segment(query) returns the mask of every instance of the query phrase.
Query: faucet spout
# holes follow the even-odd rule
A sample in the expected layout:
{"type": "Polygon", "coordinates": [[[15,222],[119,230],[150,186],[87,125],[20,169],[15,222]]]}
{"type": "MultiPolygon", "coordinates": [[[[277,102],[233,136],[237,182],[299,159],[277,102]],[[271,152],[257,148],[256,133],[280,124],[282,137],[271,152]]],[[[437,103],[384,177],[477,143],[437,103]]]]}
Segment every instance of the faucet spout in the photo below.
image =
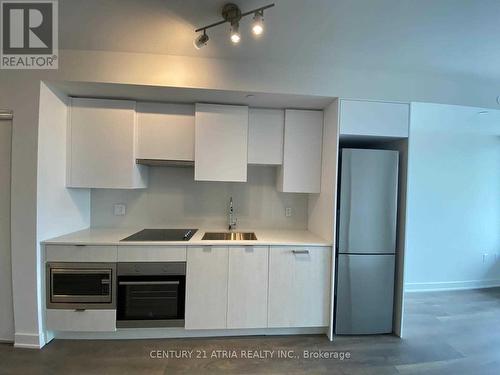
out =
{"type": "Polygon", "coordinates": [[[235,229],[236,228],[237,220],[234,214],[233,199],[234,198],[230,197],[229,205],[228,222],[228,229],[231,230],[235,229]]]}

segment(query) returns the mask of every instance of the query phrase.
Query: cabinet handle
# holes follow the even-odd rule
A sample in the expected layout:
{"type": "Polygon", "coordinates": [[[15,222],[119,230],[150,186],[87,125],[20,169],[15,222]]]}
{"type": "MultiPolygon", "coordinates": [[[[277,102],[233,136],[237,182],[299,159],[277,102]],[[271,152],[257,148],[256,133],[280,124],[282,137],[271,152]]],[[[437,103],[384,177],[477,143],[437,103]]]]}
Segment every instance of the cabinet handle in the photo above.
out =
{"type": "Polygon", "coordinates": [[[292,250],[292,253],[296,255],[303,254],[309,254],[309,250],[292,250]]]}

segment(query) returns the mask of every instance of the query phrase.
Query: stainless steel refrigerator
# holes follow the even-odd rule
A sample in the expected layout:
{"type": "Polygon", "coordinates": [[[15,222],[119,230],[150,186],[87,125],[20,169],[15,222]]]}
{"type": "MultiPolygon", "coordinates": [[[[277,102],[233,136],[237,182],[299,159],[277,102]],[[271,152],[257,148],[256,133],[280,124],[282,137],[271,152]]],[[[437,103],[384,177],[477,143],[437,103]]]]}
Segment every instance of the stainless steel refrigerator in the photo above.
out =
{"type": "Polygon", "coordinates": [[[392,332],[393,322],[393,297],[394,293],[398,176],[398,151],[360,149],[342,149],[341,157],[340,192],[338,226],[337,289],[336,296],[336,334],[379,334],[392,332]]]}

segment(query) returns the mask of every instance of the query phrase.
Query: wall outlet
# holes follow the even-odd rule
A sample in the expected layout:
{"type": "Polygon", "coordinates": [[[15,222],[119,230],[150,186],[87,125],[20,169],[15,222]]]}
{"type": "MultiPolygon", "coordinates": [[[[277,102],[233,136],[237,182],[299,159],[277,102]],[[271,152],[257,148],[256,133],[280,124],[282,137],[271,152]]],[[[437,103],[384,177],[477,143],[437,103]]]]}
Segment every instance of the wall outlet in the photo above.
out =
{"type": "Polygon", "coordinates": [[[126,205],[124,204],[114,204],[113,208],[114,210],[114,215],[117,216],[124,216],[126,213],[126,205]]]}
{"type": "Polygon", "coordinates": [[[293,213],[292,214],[292,209],[291,207],[287,207],[286,209],[285,207],[285,216],[287,217],[291,217],[293,213]]]}

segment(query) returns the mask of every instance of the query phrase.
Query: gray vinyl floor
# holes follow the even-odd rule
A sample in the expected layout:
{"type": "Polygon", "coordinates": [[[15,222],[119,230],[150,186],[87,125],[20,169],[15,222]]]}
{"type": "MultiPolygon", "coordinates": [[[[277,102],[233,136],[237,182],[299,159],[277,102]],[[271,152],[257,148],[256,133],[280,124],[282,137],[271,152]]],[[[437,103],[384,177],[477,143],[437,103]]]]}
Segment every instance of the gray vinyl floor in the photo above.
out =
{"type": "Polygon", "coordinates": [[[403,340],[388,335],[374,336],[338,337],[332,344],[323,336],[260,337],[201,339],[97,341],[54,340],[42,350],[15,349],[6,344],[0,345],[0,374],[174,374],[178,373],[195,374],[220,374],[224,373],[241,374],[296,374],[300,373],[363,374],[500,374],[500,288],[482,290],[407,294],[405,336],[403,340]],[[334,358],[312,359],[304,358],[304,351],[317,355],[321,351],[334,358]],[[171,354],[190,358],[164,358],[171,354]],[[150,358],[152,354],[161,358],[150,358]]]}

